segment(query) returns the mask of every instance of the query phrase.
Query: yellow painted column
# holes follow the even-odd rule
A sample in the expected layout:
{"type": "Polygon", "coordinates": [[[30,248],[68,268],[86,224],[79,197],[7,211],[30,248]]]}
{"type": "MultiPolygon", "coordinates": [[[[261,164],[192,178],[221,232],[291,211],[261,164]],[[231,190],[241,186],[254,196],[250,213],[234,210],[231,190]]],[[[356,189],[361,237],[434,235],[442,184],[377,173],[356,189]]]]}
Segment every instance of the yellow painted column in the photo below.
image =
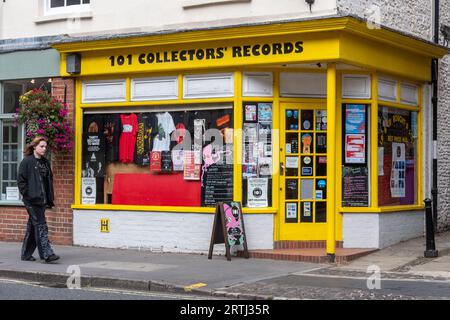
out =
{"type": "Polygon", "coordinates": [[[82,133],[83,111],[80,106],[81,102],[82,82],[80,79],[76,79],[75,82],[76,87],[75,91],[76,95],[76,99],[74,108],[75,110],[75,172],[75,190],[74,205],[81,205],[81,179],[82,157],[82,133]]]}
{"type": "Polygon", "coordinates": [[[374,72],[372,75],[372,97],[370,117],[370,127],[369,131],[370,135],[370,146],[371,150],[370,163],[370,171],[371,181],[370,185],[371,191],[371,208],[378,208],[378,75],[374,72]]]}
{"type": "Polygon", "coordinates": [[[329,191],[327,197],[327,256],[328,254],[333,262],[334,260],[336,250],[335,247],[336,236],[335,225],[336,203],[336,142],[336,103],[337,99],[336,88],[337,83],[336,64],[334,63],[329,63],[327,70],[327,125],[328,123],[327,132],[327,181],[329,191]]]}
{"type": "Polygon", "coordinates": [[[243,74],[241,70],[239,70],[234,72],[235,81],[234,116],[234,160],[233,197],[234,201],[238,201],[242,203],[242,206],[245,206],[242,202],[242,131],[243,115],[242,106],[243,102],[242,95],[242,80],[243,74]]]}

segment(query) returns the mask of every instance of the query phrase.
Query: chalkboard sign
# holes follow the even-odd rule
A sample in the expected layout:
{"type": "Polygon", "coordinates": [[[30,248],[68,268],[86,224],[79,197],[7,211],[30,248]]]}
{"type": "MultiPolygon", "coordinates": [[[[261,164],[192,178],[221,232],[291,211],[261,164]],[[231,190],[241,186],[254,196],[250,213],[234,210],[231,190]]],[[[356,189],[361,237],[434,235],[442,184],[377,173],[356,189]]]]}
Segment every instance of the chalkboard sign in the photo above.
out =
{"type": "Polygon", "coordinates": [[[230,246],[243,246],[244,250],[244,257],[249,258],[244,222],[241,205],[239,202],[220,202],[216,204],[216,208],[208,258],[212,260],[212,256],[214,244],[219,244],[224,243],[225,245],[227,261],[231,261],[230,246]]]}
{"type": "Polygon", "coordinates": [[[219,202],[225,202],[233,200],[233,165],[221,163],[215,163],[208,166],[203,167],[202,177],[201,198],[203,206],[213,207],[219,202]]]}
{"type": "Polygon", "coordinates": [[[342,192],[342,207],[366,207],[369,205],[368,178],[368,169],[363,166],[343,166],[343,179],[342,183],[343,187],[342,192]]]}

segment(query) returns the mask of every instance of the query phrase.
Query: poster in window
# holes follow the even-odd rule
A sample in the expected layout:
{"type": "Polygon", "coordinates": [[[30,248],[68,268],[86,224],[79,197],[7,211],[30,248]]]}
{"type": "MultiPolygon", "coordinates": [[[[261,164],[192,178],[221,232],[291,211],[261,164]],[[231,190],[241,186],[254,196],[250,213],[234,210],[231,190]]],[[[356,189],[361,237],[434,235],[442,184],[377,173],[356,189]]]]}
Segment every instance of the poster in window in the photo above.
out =
{"type": "Polygon", "coordinates": [[[384,176],[384,147],[378,147],[378,176],[384,176]]]}
{"type": "Polygon", "coordinates": [[[258,131],[257,124],[249,124],[245,123],[243,128],[244,132],[244,143],[249,143],[249,144],[253,143],[257,143],[258,139],[258,131]]]}
{"type": "Polygon", "coordinates": [[[365,134],[346,134],[345,141],[345,160],[346,164],[364,164],[365,162],[366,147],[365,134]]]}
{"type": "Polygon", "coordinates": [[[345,119],[346,117],[345,126],[345,132],[348,134],[365,134],[366,130],[365,131],[366,115],[366,105],[355,105],[347,104],[346,107],[346,112],[345,119]]]}
{"type": "Polygon", "coordinates": [[[159,151],[151,151],[150,170],[152,172],[156,173],[161,172],[161,164],[162,166],[161,159],[161,152],[159,151]]]}
{"type": "Polygon", "coordinates": [[[248,178],[248,184],[247,207],[253,208],[268,207],[268,178],[248,178]]]}
{"type": "Polygon", "coordinates": [[[327,130],[327,111],[325,110],[317,110],[316,113],[316,130],[318,131],[322,131],[327,130]]]}
{"type": "Polygon", "coordinates": [[[254,104],[249,104],[245,105],[245,121],[248,122],[255,122],[257,119],[257,106],[254,104]]]}
{"type": "Polygon", "coordinates": [[[268,122],[272,121],[272,104],[268,103],[258,103],[258,121],[261,122],[268,122]]]}
{"type": "Polygon", "coordinates": [[[99,115],[90,115],[85,117],[85,126],[83,136],[84,143],[83,154],[83,167],[84,173],[82,171],[83,177],[104,177],[105,173],[105,144],[103,122],[103,116],[99,115]]]}
{"type": "Polygon", "coordinates": [[[19,201],[20,199],[20,195],[19,188],[17,187],[6,187],[6,200],[9,201],[19,201]]]}
{"type": "Polygon", "coordinates": [[[96,179],[94,178],[82,178],[82,204],[96,204],[96,179]]]}
{"type": "Polygon", "coordinates": [[[311,147],[313,140],[312,142],[312,137],[311,135],[307,133],[308,134],[302,134],[301,142],[302,144],[302,153],[307,154],[311,153],[311,147]]]}
{"type": "Polygon", "coordinates": [[[401,198],[405,197],[406,181],[405,176],[406,168],[405,143],[392,143],[392,165],[390,187],[391,185],[391,198],[401,198]]]}
{"type": "Polygon", "coordinates": [[[268,157],[262,157],[258,159],[258,172],[260,177],[271,177],[272,175],[272,158],[268,157]]]}
{"type": "Polygon", "coordinates": [[[200,176],[201,166],[195,163],[195,151],[184,151],[184,180],[200,180],[200,176]]]}
{"type": "Polygon", "coordinates": [[[342,206],[347,207],[367,207],[369,204],[369,191],[368,183],[369,181],[368,170],[366,167],[356,166],[344,166],[342,174],[343,178],[342,201],[342,206]]]}
{"type": "MultiPolygon", "coordinates": [[[[297,203],[286,203],[286,220],[295,220],[291,222],[297,222],[298,218],[297,205],[297,203]]],[[[287,221],[285,222],[289,222],[291,221],[287,221]]]]}
{"type": "Polygon", "coordinates": [[[161,172],[165,172],[166,173],[171,172],[173,171],[172,162],[171,151],[162,151],[161,154],[161,172]]]}
{"type": "Polygon", "coordinates": [[[173,171],[184,171],[184,151],[182,150],[172,150],[172,155],[173,171]]]}

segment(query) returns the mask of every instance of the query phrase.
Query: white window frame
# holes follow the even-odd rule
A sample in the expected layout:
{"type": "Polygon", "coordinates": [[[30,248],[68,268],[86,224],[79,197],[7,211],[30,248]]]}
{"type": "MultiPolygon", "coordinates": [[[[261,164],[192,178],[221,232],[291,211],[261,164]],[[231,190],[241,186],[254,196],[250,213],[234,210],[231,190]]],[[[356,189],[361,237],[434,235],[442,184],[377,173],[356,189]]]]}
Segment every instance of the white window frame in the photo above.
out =
{"type": "MultiPolygon", "coordinates": [[[[3,124],[6,122],[12,122],[14,118],[12,114],[4,114],[3,111],[4,84],[5,83],[0,81],[0,131],[1,129],[0,136],[0,154],[3,154],[3,124]]],[[[25,143],[25,137],[23,125],[18,125],[18,147],[17,169],[19,165],[23,158],[23,155],[21,151],[24,147],[25,143]]],[[[1,199],[3,178],[1,173],[0,175],[1,179],[0,180],[0,206],[5,205],[19,205],[19,206],[23,205],[22,201],[9,201],[5,199],[1,199]]],[[[3,159],[0,159],[0,170],[3,170],[3,159]]]]}
{"type": "MultiPolygon", "coordinates": [[[[90,3],[88,4],[84,4],[68,6],[66,4],[64,7],[50,8],[51,0],[44,0],[44,15],[66,14],[70,13],[74,13],[90,11],[90,3]]],[[[66,2],[67,4],[67,0],[63,0],[66,2]]],[[[82,2],[82,0],[79,1],[82,2]]]]}

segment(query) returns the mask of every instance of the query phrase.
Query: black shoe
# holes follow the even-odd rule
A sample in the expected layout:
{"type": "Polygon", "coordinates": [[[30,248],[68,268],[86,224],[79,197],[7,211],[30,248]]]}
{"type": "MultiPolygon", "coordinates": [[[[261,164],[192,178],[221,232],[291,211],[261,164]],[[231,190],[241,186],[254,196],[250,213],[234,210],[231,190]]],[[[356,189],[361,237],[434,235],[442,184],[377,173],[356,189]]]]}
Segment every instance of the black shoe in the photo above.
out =
{"type": "Polygon", "coordinates": [[[58,260],[60,257],[54,254],[51,255],[47,258],[45,260],[46,263],[48,263],[58,260]]]}
{"type": "Polygon", "coordinates": [[[36,259],[32,256],[31,256],[27,258],[21,258],[22,261],[36,261],[36,259]]]}

